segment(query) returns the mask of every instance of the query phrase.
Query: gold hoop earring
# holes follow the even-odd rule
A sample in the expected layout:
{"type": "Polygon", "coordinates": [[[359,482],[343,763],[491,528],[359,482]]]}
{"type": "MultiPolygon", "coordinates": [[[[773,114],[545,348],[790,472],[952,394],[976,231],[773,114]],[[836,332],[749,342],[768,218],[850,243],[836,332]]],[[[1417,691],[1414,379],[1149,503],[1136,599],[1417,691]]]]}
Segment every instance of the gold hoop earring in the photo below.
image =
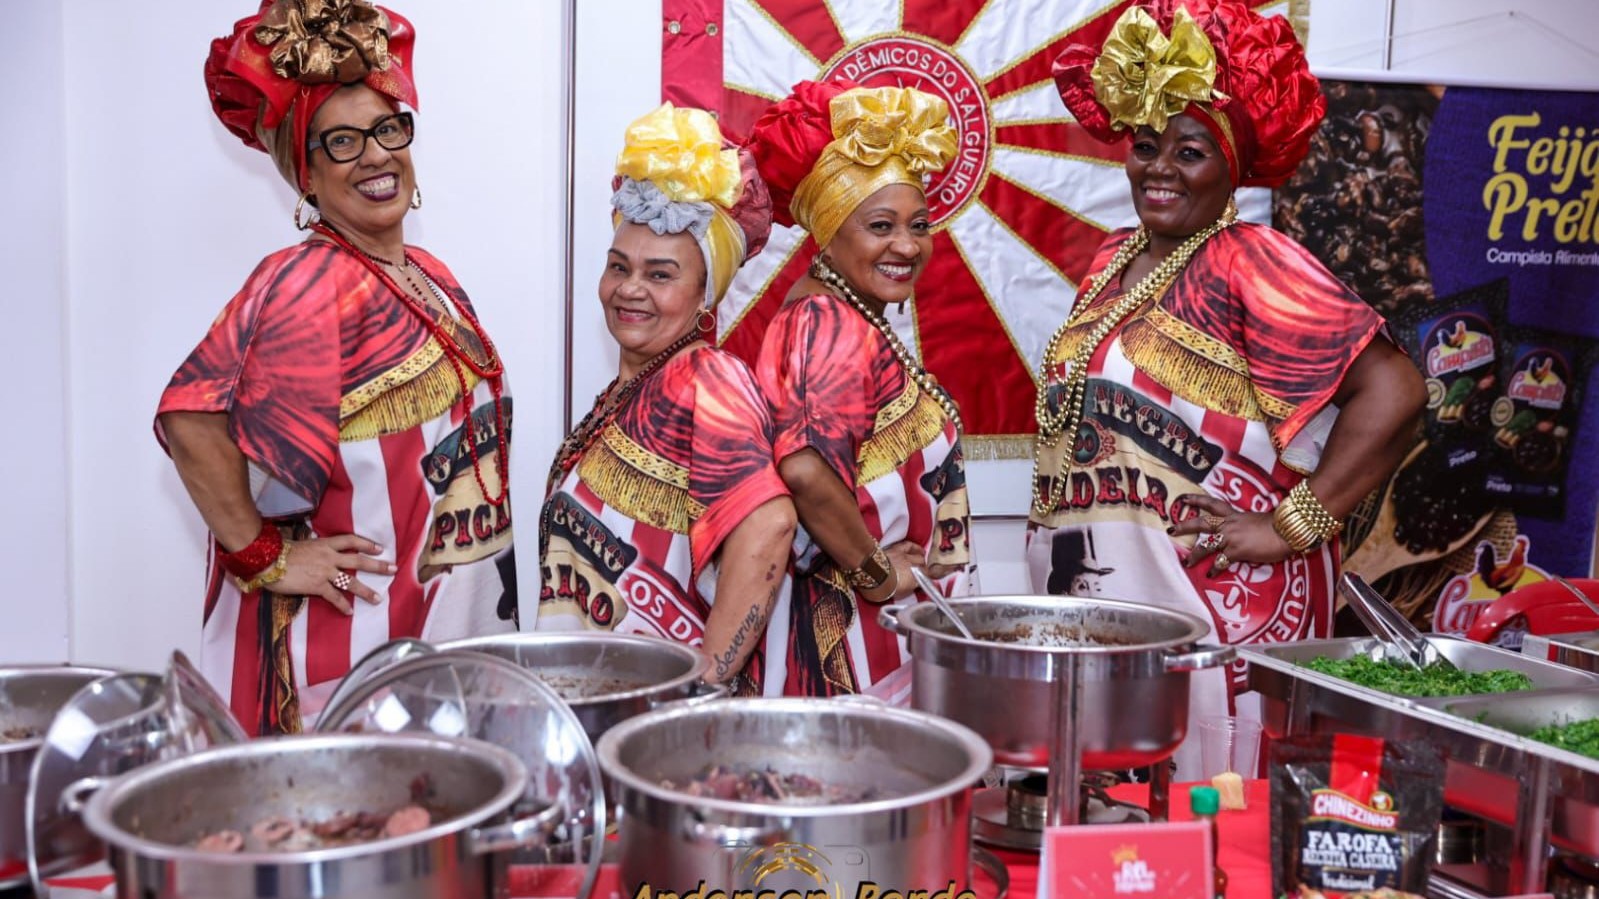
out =
{"type": "Polygon", "coordinates": [[[297,230],[304,231],[309,229],[319,218],[319,213],[313,205],[309,216],[302,219],[302,215],[310,195],[309,191],[301,194],[294,211],[293,218],[297,230]]]}
{"type": "Polygon", "coordinates": [[[715,311],[709,307],[702,307],[699,311],[697,318],[697,328],[700,333],[709,333],[714,337],[716,331],[717,321],[717,317],[715,311]]]}
{"type": "Polygon", "coordinates": [[[410,208],[414,210],[422,208],[423,201],[421,192],[419,187],[414,188],[413,195],[410,202],[410,208]]]}

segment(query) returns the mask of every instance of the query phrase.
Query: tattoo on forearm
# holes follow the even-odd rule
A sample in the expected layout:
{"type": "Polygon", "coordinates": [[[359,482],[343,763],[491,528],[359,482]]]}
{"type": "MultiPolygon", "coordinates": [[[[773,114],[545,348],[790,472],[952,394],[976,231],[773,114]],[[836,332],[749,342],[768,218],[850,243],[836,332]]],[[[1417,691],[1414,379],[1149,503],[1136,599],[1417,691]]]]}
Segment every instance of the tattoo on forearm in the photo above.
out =
{"type": "Polygon", "coordinates": [[[720,682],[725,680],[735,674],[734,663],[739,657],[745,644],[762,631],[777,599],[779,588],[774,586],[763,601],[749,609],[735,631],[726,649],[714,659],[715,665],[715,679],[720,682]]]}

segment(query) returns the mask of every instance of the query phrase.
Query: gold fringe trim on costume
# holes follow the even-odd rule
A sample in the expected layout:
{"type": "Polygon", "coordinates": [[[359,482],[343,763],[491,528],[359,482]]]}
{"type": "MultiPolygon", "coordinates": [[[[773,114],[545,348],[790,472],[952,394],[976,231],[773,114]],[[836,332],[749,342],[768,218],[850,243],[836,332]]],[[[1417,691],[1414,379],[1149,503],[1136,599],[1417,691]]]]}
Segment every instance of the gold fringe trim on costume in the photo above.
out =
{"type": "Polygon", "coordinates": [[[857,484],[865,484],[896,470],[914,454],[922,451],[943,433],[947,419],[936,400],[916,389],[913,381],[908,379],[906,393],[915,392],[915,401],[910,408],[885,425],[883,413],[894,407],[904,397],[898,398],[878,413],[878,423],[872,435],[863,443],[859,452],[857,470],[857,484]]]}
{"type": "Polygon", "coordinates": [[[964,455],[967,460],[984,460],[1031,459],[1035,436],[1024,434],[1009,434],[1007,435],[963,435],[961,441],[964,455]]]}
{"type": "Polygon", "coordinates": [[[874,418],[874,433],[885,429],[906,415],[914,408],[921,393],[919,384],[912,378],[907,378],[905,387],[899,395],[879,410],[874,418]]]}
{"type": "Polygon", "coordinates": [[[1126,325],[1121,334],[1122,352],[1134,366],[1183,399],[1210,410],[1254,421],[1261,421],[1265,418],[1248,375],[1231,369],[1201,355],[1145,319],[1126,325]]]}
{"type": "Polygon", "coordinates": [[[1247,377],[1249,373],[1248,361],[1229,344],[1201,330],[1157,307],[1153,309],[1142,319],[1192,352],[1235,372],[1247,377]]]}
{"type": "Polygon", "coordinates": [[[578,467],[580,479],[606,504],[634,520],[673,533],[687,534],[693,522],[704,514],[706,508],[688,494],[688,471],[645,450],[619,432],[614,424],[607,427],[602,436],[584,456],[578,467]],[[665,472],[671,480],[657,476],[652,471],[665,472]]]}
{"type": "Polygon", "coordinates": [[[480,379],[471,371],[463,367],[459,374],[436,341],[430,338],[422,348],[398,366],[364,384],[340,399],[340,442],[352,442],[371,439],[406,430],[438,417],[461,400],[461,375],[465,377],[468,392],[475,387],[480,379]]]}

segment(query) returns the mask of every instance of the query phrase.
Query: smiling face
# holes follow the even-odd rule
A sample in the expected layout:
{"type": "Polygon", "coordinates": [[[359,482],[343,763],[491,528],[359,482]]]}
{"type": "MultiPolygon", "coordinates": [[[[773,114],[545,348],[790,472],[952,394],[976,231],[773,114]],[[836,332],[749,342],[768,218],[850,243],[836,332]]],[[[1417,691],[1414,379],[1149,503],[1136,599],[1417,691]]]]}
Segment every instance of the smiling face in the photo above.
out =
{"type": "Polygon", "coordinates": [[[1158,134],[1148,127],[1140,127],[1134,134],[1125,167],[1130,183],[1135,211],[1153,238],[1180,241],[1212,224],[1222,215],[1232,188],[1227,160],[1211,133],[1203,124],[1187,113],[1169,120],[1166,130],[1158,134]]]}
{"type": "MultiPolygon", "coordinates": [[[[309,151],[307,158],[310,188],[322,217],[345,235],[358,235],[369,242],[389,243],[401,225],[416,185],[409,147],[390,151],[368,137],[363,155],[348,163],[333,162],[322,148],[309,151]]],[[[312,140],[330,128],[345,126],[365,129],[396,111],[390,100],[363,84],[341,87],[315,112],[308,137],[312,140]]]]}
{"type": "Polygon", "coordinates": [[[694,238],[688,233],[658,235],[645,225],[624,222],[615,233],[598,289],[608,329],[621,349],[623,374],[628,374],[694,328],[705,297],[706,270],[703,256],[694,238]]]}
{"type": "Polygon", "coordinates": [[[826,248],[826,254],[833,268],[859,292],[886,304],[902,302],[910,297],[915,283],[931,256],[932,248],[929,211],[922,190],[901,182],[882,188],[863,201],[841,226],[826,248]]]}

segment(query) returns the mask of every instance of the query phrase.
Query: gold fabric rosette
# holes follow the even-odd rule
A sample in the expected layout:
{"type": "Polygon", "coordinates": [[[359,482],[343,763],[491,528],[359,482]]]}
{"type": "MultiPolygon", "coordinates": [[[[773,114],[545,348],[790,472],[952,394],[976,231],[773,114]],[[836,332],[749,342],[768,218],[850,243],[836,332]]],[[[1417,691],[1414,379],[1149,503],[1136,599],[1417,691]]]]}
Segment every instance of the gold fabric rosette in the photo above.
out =
{"type": "Polygon", "coordinates": [[[838,95],[829,103],[833,140],[824,150],[812,170],[795,189],[790,209],[797,223],[811,233],[819,246],[826,246],[852,212],[873,193],[889,185],[903,182],[922,189],[926,175],[940,170],[954,158],[958,148],[956,131],[948,122],[948,106],[942,99],[911,88],[857,88],[838,95]]]}
{"type": "Polygon", "coordinates": [[[383,11],[362,0],[278,0],[261,18],[253,35],[262,45],[271,47],[270,62],[277,76],[306,84],[337,83],[347,84],[362,80],[370,71],[385,71],[389,66],[388,37],[391,23],[383,11]]]}
{"type": "Polygon", "coordinates": [[[1148,126],[1158,132],[1164,131],[1169,118],[1181,114],[1190,103],[1207,103],[1226,97],[1215,89],[1217,57],[1213,45],[1185,8],[1175,10],[1170,37],[1163,34],[1154,18],[1143,7],[1131,7],[1117,20],[1090,73],[1096,97],[1109,113],[1113,129],[1148,126]]]}
{"type": "Polygon", "coordinates": [[[744,231],[725,212],[739,201],[743,181],[737,149],[726,148],[715,117],[703,110],[664,104],[632,123],[627,130],[624,148],[617,157],[616,174],[637,182],[650,182],[673,203],[705,203],[713,212],[703,235],[694,235],[707,259],[707,309],[720,300],[745,257],[744,231]]]}
{"type": "Polygon", "coordinates": [[[714,117],[704,110],[674,107],[669,102],[632,123],[627,130],[624,147],[617,159],[616,173],[637,181],[651,181],[670,199],[677,202],[709,202],[726,209],[737,201],[741,182],[739,161],[736,150],[724,147],[722,137],[714,117]]]}

